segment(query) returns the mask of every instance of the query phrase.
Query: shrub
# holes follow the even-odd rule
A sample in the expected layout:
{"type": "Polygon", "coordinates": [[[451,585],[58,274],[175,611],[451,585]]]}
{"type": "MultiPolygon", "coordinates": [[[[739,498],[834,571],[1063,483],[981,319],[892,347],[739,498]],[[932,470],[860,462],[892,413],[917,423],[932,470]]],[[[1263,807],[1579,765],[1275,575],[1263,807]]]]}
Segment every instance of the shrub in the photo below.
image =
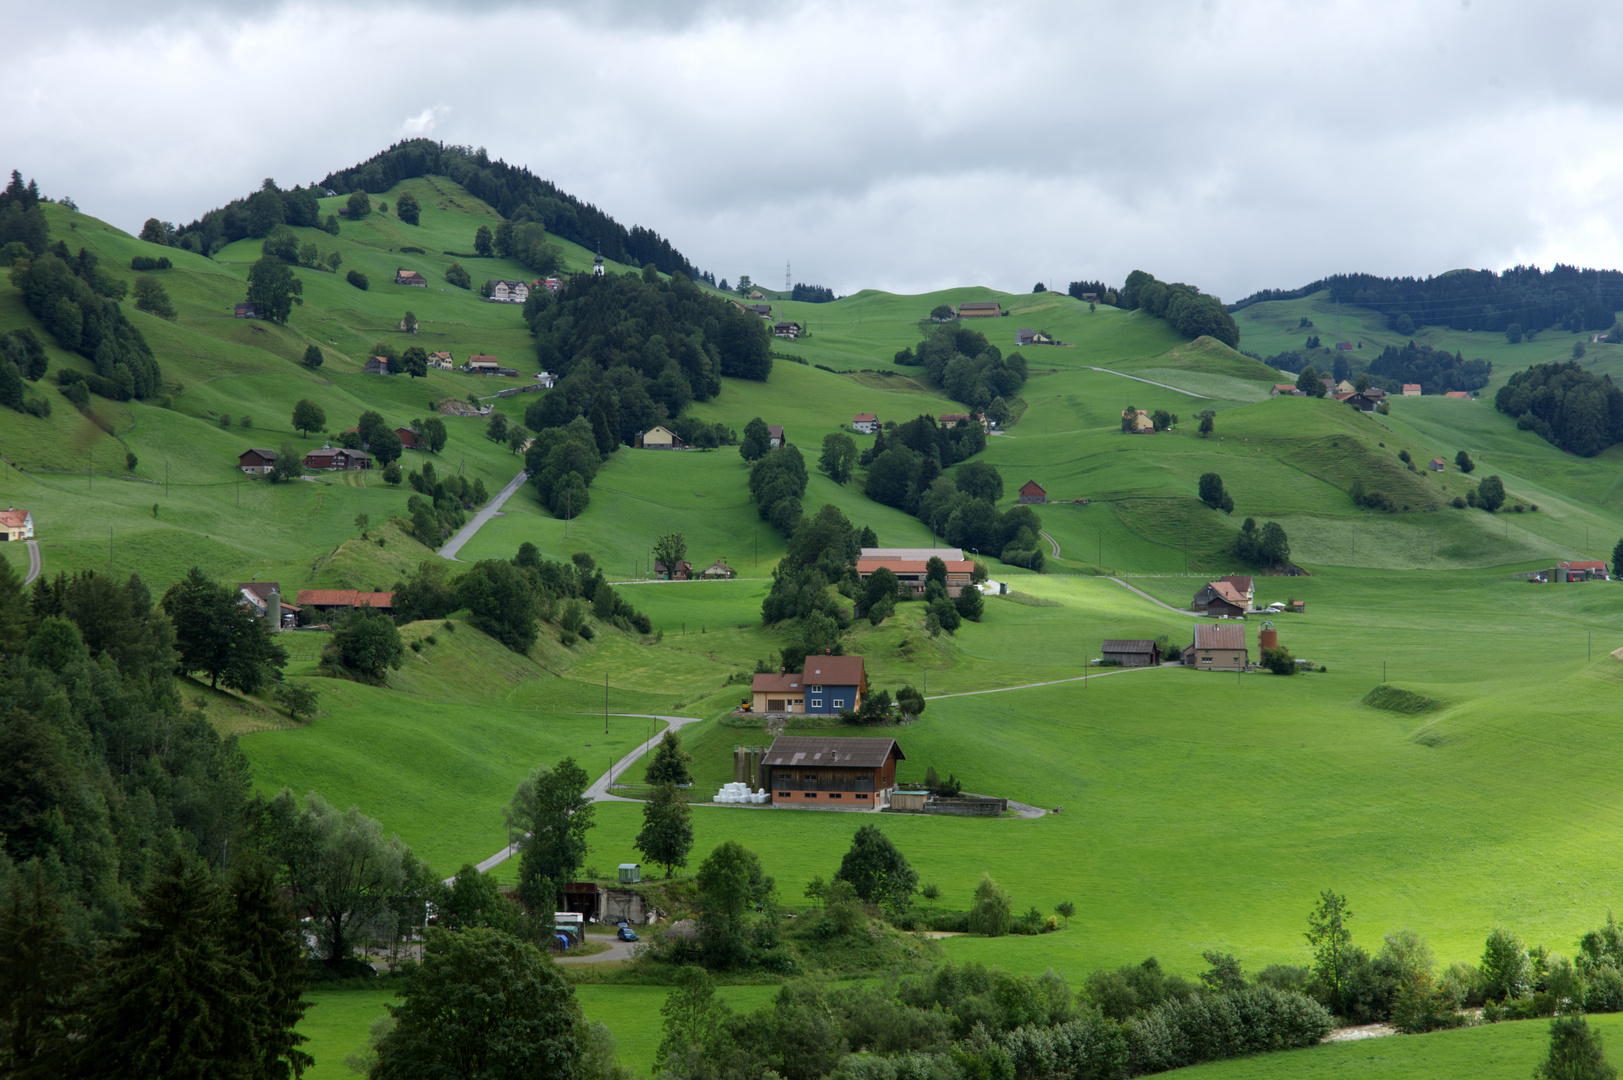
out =
{"type": "Polygon", "coordinates": [[[1275,648],[1263,648],[1261,655],[1263,665],[1271,672],[1277,675],[1294,675],[1297,671],[1297,663],[1288,649],[1282,646],[1275,648]]]}
{"type": "Polygon", "coordinates": [[[1132,1073],[1160,1072],[1189,1065],[1267,1051],[1315,1045],[1333,1028],[1333,1019],[1326,1009],[1306,996],[1261,986],[1240,991],[1201,995],[1165,1003],[1129,1021],[1126,1027],[1132,1073]]]}
{"type": "Polygon", "coordinates": [[[364,291],[369,288],[369,282],[366,275],[356,270],[350,270],[346,276],[346,281],[356,288],[364,291]]]}

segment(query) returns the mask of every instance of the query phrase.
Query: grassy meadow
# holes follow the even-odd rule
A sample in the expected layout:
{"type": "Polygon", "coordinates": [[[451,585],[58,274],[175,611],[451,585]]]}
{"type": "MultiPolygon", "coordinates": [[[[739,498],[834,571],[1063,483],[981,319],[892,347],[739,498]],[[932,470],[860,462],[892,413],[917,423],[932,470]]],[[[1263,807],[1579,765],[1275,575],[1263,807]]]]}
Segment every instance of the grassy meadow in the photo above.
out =
{"type": "MultiPolygon", "coordinates": [[[[982,455],[1004,476],[1004,508],[1027,479],[1048,489],[1042,527],[1059,552],[1038,575],[978,554],[1013,589],[952,636],[929,637],[920,604],[847,635],[875,687],[923,686],[932,698],[919,721],[895,730],[909,782],[932,766],[977,790],[1064,812],[1032,820],[886,817],[879,821],[948,908],[963,908],[983,872],[1005,884],[1019,909],[1078,905],[1068,930],[1040,938],[949,938],[947,955],[1070,978],[1155,954],[1169,970],[1193,975],[1206,948],[1235,952],[1250,968],[1305,961],[1304,916],[1321,888],[1348,894],[1359,945],[1404,925],[1426,933],[1440,961],[1472,960],[1497,924],[1564,954],[1623,897],[1615,837],[1623,827],[1623,737],[1615,722],[1623,674],[1623,587],[1529,585],[1510,576],[1567,558],[1607,558],[1623,527],[1623,447],[1584,460],[1559,452],[1483,402],[1401,398],[1381,417],[1322,400],[1267,397],[1275,371],[1210,340],[1182,341],[1161,321],[1060,296],[964,288],[911,297],[866,290],[828,305],[773,301],[774,314],[809,326],[764,384],[732,380],[692,414],[740,430],[754,415],[783,426],[812,466],[807,511],[831,502],[889,546],[929,545],[931,527],[814,471],[822,438],[865,411],[890,421],[962,409],[892,362],[936,304],[995,298],[1014,314],[974,324],[1007,354],[1018,328],[1042,329],[1071,345],[1023,350],[1032,370],[1013,423],[982,455]],[[1328,670],[1290,679],[1169,669],[1085,674],[1104,637],[1188,638],[1192,619],[1125,590],[1112,574],[1179,610],[1211,575],[1246,571],[1230,553],[1245,517],[1283,524],[1304,577],[1258,579],[1258,601],[1305,599],[1307,614],[1274,619],[1284,645],[1328,670]],[[1493,515],[1450,505],[1488,474],[1503,477],[1513,508],[1493,515]],[[1178,429],[1149,437],[1120,434],[1126,406],[1178,413],[1178,429]],[[1228,516],[1195,499],[1197,477],[1218,471],[1236,503],[1228,516]],[[1399,512],[1367,514],[1346,495],[1355,479],[1387,492],[1399,512]],[[1383,680],[1408,694],[1409,712],[1364,703],[1383,680]],[[1214,410],[1215,434],[1199,438],[1194,417],[1214,410]],[[1452,464],[1463,448],[1479,463],[1468,477],[1452,464]]],[[[374,197],[392,204],[409,189],[423,206],[418,228],[384,214],[299,236],[344,258],[338,274],[299,270],[306,296],[285,327],[231,317],[259,242],[240,241],[209,259],[165,248],[176,268],[159,274],[180,314],[173,323],[132,312],[164,369],[168,402],[103,402],[82,416],[44,380],[50,418],[0,413],[0,503],[34,509],[46,571],[138,572],[157,595],[194,564],[224,580],[280,580],[285,587],[387,588],[433,552],[399,528],[408,491],[358,473],[274,486],[236,470],[246,447],[313,449],[371,408],[402,426],[444,398],[489,395],[514,381],[435,371],[423,380],[363,374],[373,342],[494,354],[529,378],[537,362],[518,310],[443,284],[453,258],[475,278],[529,276],[517,263],[454,256],[495,213],[446,179],[429,176],[374,197]],[[291,409],[303,397],[324,407],[327,432],[292,432],[291,409]],[[426,273],[427,290],[393,286],[397,266],[426,273]],[[422,323],[414,339],[393,329],[408,307],[422,323]],[[310,343],[326,358],[313,372],[298,361],[310,343]],[[365,293],[344,282],[350,268],[371,278],[365,293]]],[[[421,648],[380,688],[316,677],[323,633],[287,634],[288,676],[320,691],[319,715],[298,726],[268,702],[181,683],[221,730],[239,736],[259,791],[312,791],[376,817],[444,875],[503,846],[502,808],[528,771],[571,755],[595,776],[660,725],[613,713],[685,716],[699,802],[732,777],[732,747],[766,740],[760,726],[730,717],[746,674],[787,642],[759,613],[786,539],[758,517],[736,449],[709,452],[616,451],[597,475],[588,509],[568,524],[550,517],[525,488],[460,553],[462,561],[509,557],[527,540],[555,559],[589,551],[654,626],[648,638],[608,630],[566,649],[549,630],[527,657],[511,654],[461,620],[402,628],[421,648]],[[643,583],[655,536],[682,530],[696,566],[723,558],[740,573],[735,582],[643,583]]],[[[1190,1071],[1200,1075],[1526,1075],[1544,1042],[1542,1022],[1343,1045],[1190,1071]]],[[[757,850],[791,908],[812,874],[830,875],[864,817],[698,805],[694,862],[728,838],[757,850]]],[[[1373,313],[1334,308],[1322,295],[1242,310],[1242,348],[1267,357],[1317,334],[1374,349],[1400,342],[1373,313]]],[[[662,988],[588,985],[579,990],[588,1015],[608,1023],[629,1066],[646,1073],[658,1038],[662,988]]],[[[339,1076],[385,996],[320,992],[306,1024],[320,1077],[339,1076]]],[[[445,418],[451,439],[435,464],[500,489],[522,465],[474,419],[445,418]]],[[[1571,334],[1510,346],[1500,336],[1423,330],[1415,340],[1494,360],[1494,388],[1526,364],[1566,358],[1571,334]]],[[[49,205],[53,237],[92,248],[122,278],[132,255],[161,252],[84,214],[49,205]]],[[[601,804],[587,864],[605,869],[634,858],[638,804],[601,804]]],[[[89,366],[54,345],[0,278],[0,330],[33,325],[57,369],[89,366]]],[[[1623,376],[1623,348],[1591,345],[1586,365],[1623,376]]],[[[756,1006],[772,987],[729,987],[734,1007],[756,1006]]],[[[587,250],[561,242],[568,269],[590,266],[587,250]]],[[[23,545],[0,545],[0,558],[25,569],[23,545]]],[[[520,419],[527,395],[499,405],[520,419]]]]}

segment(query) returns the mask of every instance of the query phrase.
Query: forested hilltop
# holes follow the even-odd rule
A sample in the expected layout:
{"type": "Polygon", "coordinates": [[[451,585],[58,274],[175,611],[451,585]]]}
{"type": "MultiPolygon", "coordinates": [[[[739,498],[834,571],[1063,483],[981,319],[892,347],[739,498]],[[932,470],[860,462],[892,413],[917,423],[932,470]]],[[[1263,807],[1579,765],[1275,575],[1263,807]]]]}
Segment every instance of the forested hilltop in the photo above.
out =
{"type": "Polygon", "coordinates": [[[173,244],[207,255],[229,241],[265,236],[277,225],[323,227],[316,199],[330,190],[338,194],[385,193],[400,182],[432,174],[447,176],[517,225],[536,221],[552,234],[597,251],[614,261],[641,266],[650,263],[663,273],[677,273],[714,284],[714,276],[700,270],[658,232],[638,226],[626,228],[608,214],[533,174],[528,168],[490,159],[486,150],[416,139],[399,143],[363,162],[331,173],[317,183],[284,191],[267,182],[266,188],[207,213],[189,225],[173,230],[173,244]]]}
{"type": "Polygon", "coordinates": [[[1424,325],[1445,326],[1458,330],[1528,333],[1559,327],[1570,332],[1607,329],[1613,325],[1615,311],[1623,307],[1623,271],[1586,269],[1560,264],[1546,272],[1535,266],[1517,266],[1498,273],[1487,270],[1457,270],[1435,276],[1388,278],[1367,274],[1333,274],[1292,290],[1263,289],[1226,308],[1232,314],[1259,302],[1299,299],[1327,289],[1333,302],[1374,309],[1387,317],[1388,328],[1405,335],[1424,325]]]}

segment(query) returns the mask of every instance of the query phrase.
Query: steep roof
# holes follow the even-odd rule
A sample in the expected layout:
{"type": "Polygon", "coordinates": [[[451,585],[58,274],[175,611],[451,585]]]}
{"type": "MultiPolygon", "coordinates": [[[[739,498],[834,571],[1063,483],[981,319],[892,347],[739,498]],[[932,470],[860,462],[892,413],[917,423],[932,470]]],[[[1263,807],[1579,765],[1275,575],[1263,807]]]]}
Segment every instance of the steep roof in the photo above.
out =
{"type": "Polygon", "coordinates": [[[0,511],[0,527],[15,528],[21,528],[25,526],[30,515],[29,511],[12,509],[5,511],[0,511]]]}
{"type": "Polygon", "coordinates": [[[1121,652],[1138,653],[1155,651],[1155,642],[1148,639],[1104,639],[1101,651],[1108,652],[1121,652]]]}
{"type": "Polygon", "coordinates": [[[1214,626],[1210,625],[1195,625],[1193,647],[1199,649],[1227,649],[1242,650],[1246,649],[1245,629],[1243,625],[1214,626]]]}
{"type": "Polygon", "coordinates": [[[858,413],[853,418],[853,423],[872,422],[876,419],[876,414],[864,413],[858,413]]]}
{"type": "Polygon", "coordinates": [[[278,455],[276,451],[260,448],[250,448],[238,457],[244,457],[250,454],[255,454],[268,461],[275,461],[278,455]]]}
{"type": "Polygon", "coordinates": [[[1254,588],[1254,579],[1250,576],[1227,575],[1217,579],[1231,585],[1241,593],[1251,593],[1254,588]]]}
{"type": "Polygon", "coordinates": [[[764,765],[775,766],[828,765],[858,768],[882,768],[893,753],[898,760],[906,759],[895,739],[885,738],[809,737],[780,736],[775,739],[762,760],[764,765]]]}
{"type": "Polygon", "coordinates": [[[752,691],[769,693],[778,692],[799,692],[801,676],[793,673],[762,673],[753,675],[752,684],[752,691]]]}
{"type": "Polygon", "coordinates": [[[769,436],[778,439],[782,441],[784,429],[782,425],[768,425],[769,436]]]}
{"type": "Polygon", "coordinates": [[[812,654],[805,658],[802,680],[808,684],[859,685],[864,681],[864,662],[862,656],[833,656],[812,654]]]}
{"type": "Polygon", "coordinates": [[[1022,486],[1019,492],[1020,495],[1041,495],[1046,494],[1045,489],[1034,481],[1029,481],[1022,486]]]}
{"type": "Polygon", "coordinates": [[[1233,585],[1225,580],[1219,580],[1208,584],[1217,597],[1243,610],[1247,605],[1246,597],[1233,585]]]}
{"type": "Polygon", "coordinates": [[[279,582],[254,582],[242,583],[238,582],[239,590],[253,593],[263,601],[267,598],[271,591],[275,591],[280,595],[281,591],[279,582]]]}

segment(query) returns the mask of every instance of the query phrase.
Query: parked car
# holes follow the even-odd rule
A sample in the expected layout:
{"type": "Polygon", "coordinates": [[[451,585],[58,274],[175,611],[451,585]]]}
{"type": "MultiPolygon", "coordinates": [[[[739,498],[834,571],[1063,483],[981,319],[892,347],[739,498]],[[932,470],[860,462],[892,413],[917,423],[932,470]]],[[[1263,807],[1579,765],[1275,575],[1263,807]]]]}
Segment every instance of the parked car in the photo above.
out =
{"type": "Polygon", "coordinates": [[[616,935],[619,941],[628,942],[636,942],[640,940],[636,932],[627,923],[621,923],[618,927],[616,935]]]}

